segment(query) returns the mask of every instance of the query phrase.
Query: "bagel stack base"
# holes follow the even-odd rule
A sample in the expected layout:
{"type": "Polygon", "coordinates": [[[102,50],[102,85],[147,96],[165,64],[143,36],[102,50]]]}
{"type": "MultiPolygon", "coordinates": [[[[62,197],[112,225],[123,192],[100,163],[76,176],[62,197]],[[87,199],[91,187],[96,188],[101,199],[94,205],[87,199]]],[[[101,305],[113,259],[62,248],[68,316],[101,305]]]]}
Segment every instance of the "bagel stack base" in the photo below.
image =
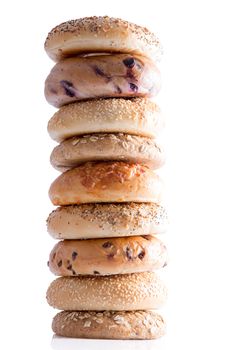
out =
{"type": "Polygon", "coordinates": [[[165,123],[159,107],[150,99],[157,95],[161,86],[161,79],[157,64],[162,53],[161,45],[157,37],[147,29],[124,20],[105,16],[83,18],[62,23],[51,30],[45,42],[45,51],[55,63],[45,82],[44,92],[46,101],[58,109],[48,123],[48,132],[51,138],[58,143],[50,154],[50,163],[60,173],[50,186],[49,197],[55,208],[48,216],[47,229],[50,235],[58,241],[50,252],[48,263],[50,271],[57,277],[48,288],[46,297],[49,305],[59,310],[52,322],[52,329],[57,335],[74,338],[133,339],[157,339],[165,334],[166,326],[164,319],[157,311],[167,300],[167,288],[156,272],[167,265],[168,259],[166,247],[157,235],[166,231],[167,215],[163,202],[163,182],[155,171],[165,163],[164,151],[158,139],[165,123]]]}

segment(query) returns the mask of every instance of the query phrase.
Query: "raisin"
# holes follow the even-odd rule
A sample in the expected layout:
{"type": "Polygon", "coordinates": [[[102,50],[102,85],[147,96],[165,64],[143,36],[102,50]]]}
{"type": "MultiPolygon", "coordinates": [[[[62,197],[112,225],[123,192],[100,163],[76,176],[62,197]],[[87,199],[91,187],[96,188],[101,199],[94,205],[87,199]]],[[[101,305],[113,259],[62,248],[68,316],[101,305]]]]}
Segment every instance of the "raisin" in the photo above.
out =
{"type": "Polygon", "coordinates": [[[95,74],[103,77],[107,76],[106,75],[98,66],[94,66],[93,68],[95,73],[97,73],[95,74]]]}
{"type": "Polygon", "coordinates": [[[126,249],[126,255],[128,259],[128,260],[132,260],[133,256],[132,255],[132,249],[128,247],[126,249]]]}
{"type": "Polygon", "coordinates": [[[138,257],[141,261],[143,259],[145,255],[145,251],[143,251],[139,253],[138,257]]]}
{"type": "Polygon", "coordinates": [[[72,254],[72,260],[74,261],[76,258],[78,254],[76,251],[73,251],[72,254]]]}
{"type": "Polygon", "coordinates": [[[108,248],[112,247],[112,243],[108,241],[106,242],[101,246],[104,248],[108,248]]]}
{"type": "Polygon", "coordinates": [[[115,85],[116,91],[117,93],[121,94],[122,92],[121,88],[117,85],[115,85]]]}
{"type": "Polygon", "coordinates": [[[135,64],[135,61],[133,57],[129,57],[131,58],[127,58],[123,60],[124,65],[129,68],[133,68],[135,64]]]}

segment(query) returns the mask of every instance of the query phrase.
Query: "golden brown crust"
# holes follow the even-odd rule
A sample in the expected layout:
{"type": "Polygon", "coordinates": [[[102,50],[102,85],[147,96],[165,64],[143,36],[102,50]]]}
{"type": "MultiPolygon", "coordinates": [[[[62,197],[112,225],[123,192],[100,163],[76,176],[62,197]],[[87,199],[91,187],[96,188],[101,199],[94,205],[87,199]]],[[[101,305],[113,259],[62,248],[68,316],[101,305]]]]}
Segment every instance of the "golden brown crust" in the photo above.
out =
{"type": "Polygon", "coordinates": [[[87,17],[69,21],[62,23],[51,30],[45,42],[45,49],[47,53],[53,61],[58,61],[70,56],[90,52],[113,52],[134,53],[151,57],[156,60],[160,59],[162,52],[161,45],[158,38],[146,28],[134,24],[121,19],[106,16],[104,17],[87,17]]]}
{"type": "Polygon", "coordinates": [[[165,208],[155,203],[134,203],[94,203],[59,207],[50,214],[47,220],[47,228],[52,237],[56,239],[84,239],[110,237],[132,236],[150,234],[155,234],[164,232],[168,223],[167,213],[165,208]]]}
{"type": "Polygon", "coordinates": [[[120,132],[129,134],[145,136],[152,138],[156,137],[165,124],[159,107],[149,99],[139,98],[128,99],[118,98],[109,99],[104,99],[92,100],[84,102],[74,103],[61,107],[50,120],[48,124],[48,131],[51,138],[59,142],[70,137],[80,135],[94,133],[116,133],[120,132]]]}
{"type": "Polygon", "coordinates": [[[167,297],[167,290],[164,284],[154,272],[144,272],[142,273],[125,274],[108,276],[86,276],[64,277],[60,277],[53,281],[49,287],[47,293],[47,302],[53,307],[62,310],[72,311],[73,310],[107,310],[117,311],[124,310],[145,310],[156,309],[163,305],[167,297]]]}
{"type": "Polygon", "coordinates": [[[162,183],[159,177],[151,170],[145,166],[137,164],[132,164],[120,162],[103,162],[95,163],[89,162],[67,171],[60,175],[52,184],[49,191],[49,195],[51,200],[54,205],[65,205],[98,202],[153,202],[160,203],[162,194],[162,183]]]}
{"type": "Polygon", "coordinates": [[[134,237],[113,238],[103,239],[79,240],[69,240],[61,241],[55,245],[50,254],[49,261],[49,268],[55,275],[60,276],[91,275],[107,275],[133,273],[151,271],[164,267],[167,263],[167,251],[165,246],[158,238],[151,236],[138,236],[134,237]]]}
{"type": "Polygon", "coordinates": [[[52,328],[55,334],[65,337],[80,338],[109,339],[156,339],[164,335],[166,330],[165,320],[157,312],[151,311],[106,311],[102,312],[90,311],[61,311],[53,318],[52,328]]]}
{"type": "Polygon", "coordinates": [[[75,167],[83,163],[91,161],[126,161],[130,163],[137,163],[146,165],[151,168],[157,169],[163,165],[165,160],[164,152],[153,139],[138,136],[119,133],[117,134],[103,134],[94,134],[74,137],[66,140],[53,149],[50,158],[51,163],[55,169],[63,172],[75,167]]]}

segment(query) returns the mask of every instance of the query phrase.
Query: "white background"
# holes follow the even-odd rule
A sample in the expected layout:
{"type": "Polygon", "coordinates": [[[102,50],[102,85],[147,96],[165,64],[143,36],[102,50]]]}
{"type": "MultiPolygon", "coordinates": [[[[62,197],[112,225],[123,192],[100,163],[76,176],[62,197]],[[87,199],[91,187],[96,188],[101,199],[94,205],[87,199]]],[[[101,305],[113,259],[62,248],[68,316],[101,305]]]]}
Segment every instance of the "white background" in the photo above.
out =
{"type": "Polygon", "coordinates": [[[233,60],[232,39],[233,33],[231,1],[184,0],[170,1],[123,0],[67,1],[52,0],[42,1],[9,1],[1,2],[0,39],[0,79],[1,99],[0,104],[1,198],[1,249],[0,254],[1,278],[0,299],[1,349],[67,349],[102,349],[106,346],[113,349],[194,349],[201,348],[232,349],[232,321],[233,317],[232,260],[233,211],[232,204],[233,186],[232,160],[233,144],[232,140],[233,98],[233,60]],[[46,193],[51,182],[58,174],[49,164],[49,156],[54,144],[47,135],[46,126],[55,109],[47,104],[43,95],[43,83],[53,64],[44,51],[43,46],[48,30],[66,20],[85,16],[106,14],[126,19],[148,27],[159,35],[164,47],[164,58],[159,66],[163,79],[163,87],[157,100],[167,118],[166,134],[167,162],[163,175],[167,185],[168,203],[171,224],[165,238],[170,254],[170,265],[163,274],[168,283],[170,291],[169,302],[163,312],[168,322],[167,336],[156,342],[117,342],[60,341],[55,339],[51,344],[52,334],[50,326],[54,311],[46,304],[45,295],[48,284],[53,278],[45,265],[54,242],[46,232],[45,220],[52,208],[46,193]]]}

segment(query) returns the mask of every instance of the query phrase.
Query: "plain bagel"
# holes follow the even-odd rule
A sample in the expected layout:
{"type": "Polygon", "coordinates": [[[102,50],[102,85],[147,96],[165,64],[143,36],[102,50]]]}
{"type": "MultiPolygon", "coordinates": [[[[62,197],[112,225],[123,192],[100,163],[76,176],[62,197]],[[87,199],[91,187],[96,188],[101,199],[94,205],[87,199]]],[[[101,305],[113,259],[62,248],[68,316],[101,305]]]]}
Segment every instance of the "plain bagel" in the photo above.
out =
{"type": "Polygon", "coordinates": [[[51,30],[45,42],[45,49],[47,53],[54,61],[58,61],[70,56],[90,52],[90,53],[97,52],[118,52],[146,55],[156,60],[159,60],[162,53],[161,45],[157,37],[147,29],[121,19],[106,16],[104,17],[98,17],[87,17],[69,21],[62,23],[51,30]]]}
{"type": "Polygon", "coordinates": [[[51,138],[59,142],[74,136],[93,133],[124,133],[144,136],[152,138],[156,138],[164,125],[164,121],[159,107],[153,102],[148,99],[140,98],[125,99],[121,98],[112,98],[108,99],[99,99],[76,103],[74,103],[61,107],[50,120],[48,124],[48,131],[51,138]]]}
{"type": "Polygon", "coordinates": [[[167,298],[167,289],[164,284],[156,274],[152,272],[139,273],[105,276],[86,276],[64,277],[60,277],[54,280],[50,285],[47,291],[47,300],[49,305],[60,310],[70,311],[75,310],[103,311],[140,310],[145,310],[156,309],[163,305],[167,298]]]}
{"type": "Polygon", "coordinates": [[[56,239],[84,239],[110,237],[116,237],[155,234],[163,233],[166,229],[168,222],[167,213],[164,207],[155,203],[134,203],[93,203],[77,205],[62,206],[57,208],[51,212],[47,220],[47,229],[51,236],[56,239]]]}
{"type": "Polygon", "coordinates": [[[74,137],[63,141],[60,145],[56,146],[52,152],[50,157],[50,161],[54,168],[62,172],[66,171],[83,163],[91,161],[124,161],[132,163],[138,163],[146,165],[151,168],[156,169],[160,167],[164,164],[165,157],[163,151],[153,139],[133,135],[119,134],[94,134],[74,137]]]}
{"type": "Polygon", "coordinates": [[[94,275],[107,275],[133,273],[151,271],[164,267],[167,263],[167,251],[165,246],[158,238],[151,236],[137,236],[133,237],[129,237],[101,239],[79,240],[69,240],[61,241],[55,245],[50,254],[49,261],[49,267],[52,273],[58,276],[94,275]]]}
{"type": "Polygon", "coordinates": [[[52,330],[58,335],[63,337],[82,338],[107,339],[156,339],[164,335],[166,330],[165,320],[155,311],[102,311],[62,311],[55,316],[52,323],[52,330]]]}
{"type": "Polygon", "coordinates": [[[163,185],[158,175],[145,166],[138,164],[132,164],[121,162],[89,162],[67,171],[59,176],[51,185],[49,191],[49,197],[54,205],[64,205],[88,203],[99,202],[153,202],[160,203],[162,196],[162,191],[163,185]]]}

